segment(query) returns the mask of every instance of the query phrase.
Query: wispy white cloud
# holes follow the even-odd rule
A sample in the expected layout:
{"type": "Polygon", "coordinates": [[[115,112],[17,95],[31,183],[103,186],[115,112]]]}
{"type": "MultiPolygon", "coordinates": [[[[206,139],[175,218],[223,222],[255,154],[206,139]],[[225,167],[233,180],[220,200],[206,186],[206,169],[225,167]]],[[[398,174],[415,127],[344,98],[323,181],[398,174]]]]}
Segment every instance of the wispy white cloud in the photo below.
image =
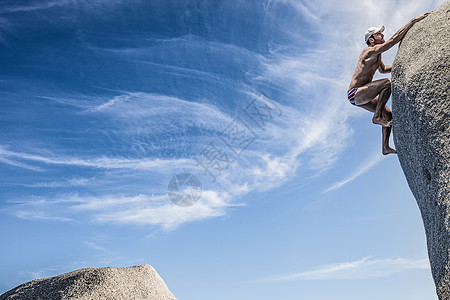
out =
{"type": "Polygon", "coordinates": [[[181,207],[172,203],[166,195],[149,196],[145,195],[131,196],[125,196],[109,195],[97,197],[92,196],[62,195],[54,199],[49,199],[38,197],[28,200],[16,201],[15,206],[2,209],[3,212],[10,213],[19,218],[30,220],[67,221],[79,222],[87,218],[87,221],[110,224],[118,224],[149,225],[160,227],[164,230],[172,230],[185,223],[217,217],[225,215],[230,208],[245,205],[241,203],[232,203],[229,194],[221,191],[203,190],[202,196],[194,206],[181,207]]]}
{"type": "Polygon", "coordinates": [[[61,0],[57,1],[40,1],[39,3],[28,5],[21,5],[5,6],[0,9],[0,13],[8,13],[21,12],[32,11],[50,9],[52,8],[66,5],[72,2],[71,0],[61,0]]]}
{"type": "MultiPolygon", "coordinates": [[[[233,120],[226,114],[217,107],[211,104],[194,102],[159,94],[145,93],[126,93],[109,100],[105,103],[92,107],[86,111],[91,112],[108,114],[115,118],[122,118],[122,122],[132,119],[141,123],[156,118],[166,123],[181,122],[178,126],[194,126],[198,128],[219,130],[233,120]]],[[[156,123],[155,122],[151,122],[151,127],[154,132],[156,123]]]]}
{"type": "Polygon", "coordinates": [[[85,246],[96,251],[97,253],[92,256],[96,258],[96,264],[105,265],[110,265],[114,263],[117,263],[117,261],[123,261],[127,260],[125,257],[121,256],[118,252],[112,251],[109,249],[101,245],[101,242],[97,241],[86,240],[83,243],[85,246]]]}
{"type": "Polygon", "coordinates": [[[55,181],[41,182],[30,184],[22,184],[22,185],[27,187],[42,188],[52,188],[67,187],[88,186],[94,185],[93,180],[95,179],[93,178],[73,178],[63,181],[55,181]]]}
{"type": "Polygon", "coordinates": [[[380,162],[381,162],[383,158],[381,154],[377,153],[370,156],[353,174],[346,178],[342,180],[335,183],[325,190],[324,189],[323,193],[326,193],[340,188],[346,184],[354,180],[371,169],[375,166],[380,162]]]}
{"type": "Polygon", "coordinates": [[[89,1],[83,0],[49,0],[44,0],[37,3],[26,4],[22,5],[16,3],[13,5],[5,5],[0,9],[0,13],[15,13],[33,11],[47,10],[56,8],[61,7],[68,6],[77,7],[84,6],[88,8],[94,8],[96,7],[110,5],[123,3],[123,0],[112,0],[108,1],[102,0],[93,0],[89,1]]]}
{"type": "Polygon", "coordinates": [[[3,210],[4,212],[8,212],[18,218],[27,220],[42,221],[50,221],[67,222],[71,222],[74,220],[72,219],[67,217],[55,215],[52,212],[44,210],[36,211],[32,210],[28,210],[16,207],[16,208],[10,211],[6,210],[3,210]]]}
{"type": "Polygon", "coordinates": [[[12,160],[5,157],[0,157],[0,162],[4,164],[13,166],[17,167],[34,171],[43,171],[43,169],[39,167],[30,165],[12,160]]]}
{"type": "Polygon", "coordinates": [[[225,215],[227,211],[230,207],[244,205],[242,204],[232,204],[229,199],[230,195],[225,192],[219,192],[211,190],[203,190],[201,199],[194,205],[186,207],[181,207],[168,202],[153,207],[149,205],[138,207],[140,206],[131,207],[127,209],[109,212],[100,212],[94,220],[100,222],[123,224],[134,224],[159,226],[166,230],[172,230],[182,224],[221,216],[225,215]]]}
{"type": "Polygon", "coordinates": [[[88,247],[98,251],[105,252],[109,252],[109,250],[99,245],[98,244],[91,241],[84,241],[84,244],[88,247]]]}
{"type": "Polygon", "coordinates": [[[155,204],[167,202],[169,205],[167,196],[164,195],[160,196],[155,196],[139,195],[135,196],[122,197],[114,196],[90,197],[84,197],[76,196],[71,199],[76,203],[70,207],[78,211],[106,211],[109,209],[116,209],[119,207],[141,206],[144,205],[151,206],[155,204]]]}
{"type": "Polygon", "coordinates": [[[111,169],[127,168],[128,169],[142,169],[165,170],[170,166],[170,169],[195,164],[192,160],[188,159],[139,159],[117,158],[103,157],[88,159],[84,159],[75,157],[57,156],[59,155],[44,156],[36,154],[32,154],[7,150],[4,148],[0,147],[0,161],[9,164],[28,169],[37,170],[42,170],[39,168],[35,167],[15,161],[11,159],[31,161],[53,165],[68,165],[73,166],[94,168],[111,169]]]}
{"type": "Polygon", "coordinates": [[[312,3],[311,1],[306,1],[284,0],[274,0],[275,3],[279,2],[289,6],[293,8],[302,15],[306,17],[305,19],[308,21],[315,21],[315,23],[321,20],[320,19],[320,18],[315,11],[314,7],[316,7],[316,3],[312,3]]]}
{"type": "Polygon", "coordinates": [[[385,277],[397,273],[409,270],[419,269],[426,270],[430,269],[428,258],[418,259],[390,258],[386,259],[370,259],[370,257],[365,257],[356,261],[331,264],[320,266],[311,270],[299,272],[273,276],[252,281],[255,282],[276,282],[291,281],[314,280],[322,280],[365,279],[380,277],[385,277]]]}

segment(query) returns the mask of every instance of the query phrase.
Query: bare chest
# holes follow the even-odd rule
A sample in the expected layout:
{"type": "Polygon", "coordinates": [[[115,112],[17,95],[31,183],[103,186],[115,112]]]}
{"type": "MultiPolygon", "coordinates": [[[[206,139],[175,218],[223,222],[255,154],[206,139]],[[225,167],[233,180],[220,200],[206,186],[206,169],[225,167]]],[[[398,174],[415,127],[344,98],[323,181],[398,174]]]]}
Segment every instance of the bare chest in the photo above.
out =
{"type": "Polygon", "coordinates": [[[371,73],[373,74],[376,71],[380,64],[380,55],[376,56],[373,56],[361,59],[360,62],[361,71],[366,74],[371,73]]]}

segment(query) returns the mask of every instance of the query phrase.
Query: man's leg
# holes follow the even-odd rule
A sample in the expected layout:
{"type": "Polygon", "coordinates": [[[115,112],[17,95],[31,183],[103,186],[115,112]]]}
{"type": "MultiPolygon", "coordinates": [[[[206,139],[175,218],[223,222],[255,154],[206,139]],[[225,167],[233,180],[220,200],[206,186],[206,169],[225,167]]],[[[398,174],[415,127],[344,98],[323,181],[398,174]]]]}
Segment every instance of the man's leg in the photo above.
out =
{"type": "Polygon", "coordinates": [[[391,82],[389,78],[388,80],[385,84],[385,86],[380,93],[378,99],[377,105],[375,110],[373,119],[373,123],[383,125],[381,126],[390,127],[392,126],[392,113],[390,119],[391,120],[383,119],[382,113],[391,94],[391,82]],[[388,122],[389,124],[387,126],[383,124],[383,120],[388,122]]]}
{"type": "MultiPolygon", "coordinates": [[[[396,151],[389,146],[389,140],[391,132],[391,127],[382,127],[382,151],[383,155],[392,154],[398,153],[396,151]]],[[[363,105],[361,105],[361,107],[369,111],[374,112],[379,102],[378,98],[376,98],[371,101],[363,105]]],[[[385,106],[382,112],[382,115],[385,120],[391,121],[392,119],[392,113],[390,109],[386,106],[385,106]]]]}
{"type": "MultiPolygon", "coordinates": [[[[389,145],[389,140],[391,132],[392,127],[382,127],[382,151],[383,155],[391,154],[395,154],[397,153],[395,149],[392,149],[389,145]]],[[[392,121],[392,113],[390,109],[386,106],[385,106],[382,112],[383,117],[385,120],[392,121]]]]}
{"type": "Polygon", "coordinates": [[[387,120],[383,117],[382,113],[385,106],[390,96],[391,92],[391,86],[390,79],[382,79],[371,82],[364,86],[359,87],[355,95],[355,103],[357,106],[361,106],[370,102],[378,95],[379,95],[378,101],[377,101],[372,122],[383,126],[388,127],[392,126],[392,120],[387,120]]]}

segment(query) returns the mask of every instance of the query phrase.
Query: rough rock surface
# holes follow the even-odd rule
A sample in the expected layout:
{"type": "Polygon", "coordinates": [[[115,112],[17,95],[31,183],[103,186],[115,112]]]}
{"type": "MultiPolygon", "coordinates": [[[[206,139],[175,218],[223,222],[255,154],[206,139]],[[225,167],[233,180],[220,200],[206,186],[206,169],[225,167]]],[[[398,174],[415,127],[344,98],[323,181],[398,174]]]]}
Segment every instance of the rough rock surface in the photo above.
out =
{"type": "Polygon", "coordinates": [[[450,299],[450,266],[449,262],[450,240],[450,226],[449,222],[450,210],[450,95],[449,87],[450,71],[450,0],[432,12],[428,17],[414,25],[408,32],[401,43],[393,65],[392,79],[393,119],[394,140],[400,162],[410,188],[417,201],[423,219],[427,241],[429,259],[439,299],[450,299]]]}
{"type": "Polygon", "coordinates": [[[102,299],[121,300],[125,299],[168,300],[176,300],[154,268],[147,264],[137,266],[122,268],[117,267],[97,268],[88,268],[79,270],[53,277],[34,280],[23,284],[1,295],[0,299],[34,300],[61,299],[76,299],[85,300],[102,299]]]}

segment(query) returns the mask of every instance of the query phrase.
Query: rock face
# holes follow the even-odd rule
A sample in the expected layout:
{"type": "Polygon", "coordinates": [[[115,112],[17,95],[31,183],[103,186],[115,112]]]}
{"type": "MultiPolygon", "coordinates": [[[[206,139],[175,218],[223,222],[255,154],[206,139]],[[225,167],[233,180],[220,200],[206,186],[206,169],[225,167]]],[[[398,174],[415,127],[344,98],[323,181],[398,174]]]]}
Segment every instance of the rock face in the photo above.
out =
{"type": "Polygon", "coordinates": [[[393,123],[394,140],[400,162],[410,188],[417,201],[423,219],[427,241],[429,259],[439,299],[450,299],[450,266],[449,262],[450,240],[450,99],[449,83],[450,79],[450,0],[439,7],[423,20],[415,24],[408,32],[401,43],[393,65],[392,80],[393,123]]]}
{"type": "Polygon", "coordinates": [[[149,265],[141,265],[137,266],[124,268],[111,267],[105,268],[88,268],[79,270],[53,277],[34,280],[23,284],[7,292],[0,296],[1,300],[11,299],[24,300],[38,299],[43,300],[52,299],[78,299],[83,300],[102,299],[121,300],[125,299],[148,300],[176,300],[154,268],[149,265]]]}

